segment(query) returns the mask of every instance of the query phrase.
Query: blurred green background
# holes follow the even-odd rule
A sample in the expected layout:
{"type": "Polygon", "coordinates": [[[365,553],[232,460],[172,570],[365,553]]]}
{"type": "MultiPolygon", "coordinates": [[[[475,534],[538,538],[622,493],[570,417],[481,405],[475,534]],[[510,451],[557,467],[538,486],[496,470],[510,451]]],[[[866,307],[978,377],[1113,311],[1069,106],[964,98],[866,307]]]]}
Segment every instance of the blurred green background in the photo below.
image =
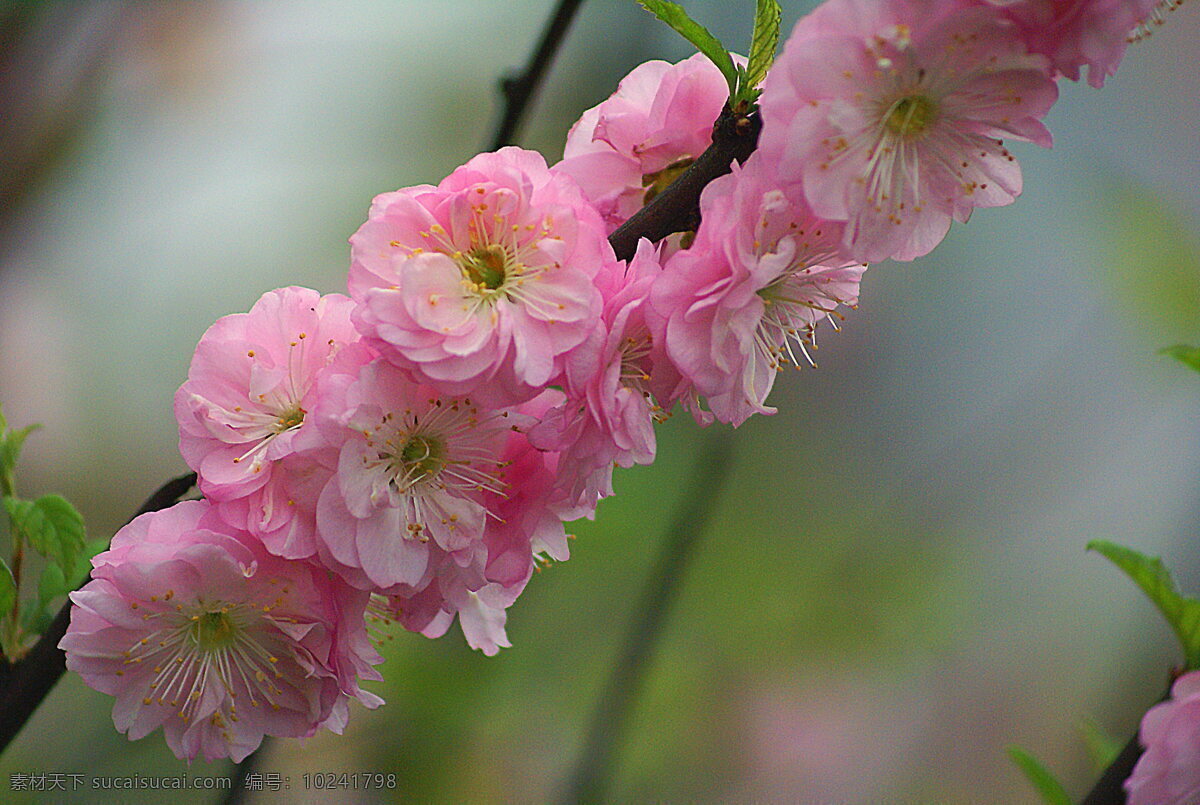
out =
{"type": "MultiPolygon", "coordinates": [[[[1057,138],[1053,151],[1015,145],[1026,174],[1025,195],[1011,208],[981,211],[925,260],[872,267],[841,334],[823,334],[819,369],[785,376],[772,396],[781,413],[752,420],[736,432],[732,475],[690,566],[617,755],[611,795],[620,801],[1029,802],[1035,796],[1002,752],[1013,741],[1035,752],[1080,795],[1095,779],[1078,727],[1085,716],[1123,740],[1158,694],[1177,654],[1166,628],[1123,576],[1082,546],[1102,537],[1165,556],[1186,589],[1199,594],[1200,377],[1154,352],[1177,341],[1200,342],[1200,105],[1194,74],[1200,55],[1200,6],[1186,3],[1157,34],[1132,47],[1119,75],[1102,91],[1067,83],[1047,122],[1057,138]]],[[[162,480],[183,472],[170,405],[199,336],[217,316],[247,309],[262,292],[287,283],[343,292],[350,236],[375,193],[441,178],[485,145],[497,115],[497,77],[525,62],[552,1],[344,2],[0,3],[0,399],[11,424],[45,423],[29,441],[19,484],[27,496],[58,490],[78,504],[93,536],[112,532],[162,480]]],[[[382,793],[305,791],[304,773],[376,771],[398,775],[390,801],[540,801],[557,795],[579,756],[586,727],[674,507],[690,487],[701,437],[683,416],[662,427],[658,463],[623,473],[595,521],[576,524],[572,561],[538,574],[508,617],[513,647],[490,659],[468,649],[457,629],[436,642],[402,632],[388,645],[382,710],[355,709],[347,735],[271,744],[259,770],[288,776],[291,789],[253,802],[387,801],[382,793]]],[[[67,676],[0,761],[0,801],[29,802],[51,797],[6,791],[13,773],[225,775],[229,764],[175,761],[158,734],[132,744],[112,729],[111,700],[67,676]]],[[[572,121],[641,60],[688,56],[685,43],[628,1],[586,3],[520,139],[555,160],[572,121]]],[[[691,0],[684,5],[731,46],[745,48],[754,3],[691,0]]],[[[54,801],[116,801],[119,795],[83,789],[54,801]]],[[[163,802],[162,792],[120,792],[121,801],[163,802]]],[[[213,802],[212,792],[185,792],[170,801],[213,802]]],[[[785,3],[788,26],[813,3],[785,3]]]]}

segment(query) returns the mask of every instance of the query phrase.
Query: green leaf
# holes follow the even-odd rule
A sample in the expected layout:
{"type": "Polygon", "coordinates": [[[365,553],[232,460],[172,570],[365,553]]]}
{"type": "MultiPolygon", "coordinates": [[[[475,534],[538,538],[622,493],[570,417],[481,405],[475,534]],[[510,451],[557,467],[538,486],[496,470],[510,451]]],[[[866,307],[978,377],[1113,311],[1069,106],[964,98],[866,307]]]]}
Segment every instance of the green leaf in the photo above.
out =
{"type": "Polygon", "coordinates": [[[737,71],[727,48],[706,29],[690,18],[682,7],[676,3],[665,0],[637,0],[641,5],[680,34],[717,65],[726,80],[732,95],[737,87],[737,71]]]}
{"type": "Polygon", "coordinates": [[[1079,728],[1095,773],[1099,774],[1113,763],[1121,752],[1123,745],[1120,739],[1116,738],[1103,729],[1094,719],[1086,717],[1080,720],[1079,728]]]}
{"type": "Polygon", "coordinates": [[[1021,748],[1015,745],[1010,745],[1006,751],[1011,761],[1020,768],[1028,780],[1038,792],[1045,805],[1071,805],[1071,800],[1062,784],[1033,756],[1021,748]]]}
{"type": "Polygon", "coordinates": [[[1183,344],[1178,344],[1173,346],[1163,348],[1159,350],[1160,354],[1168,355],[1172,357],[1196,371],[1200,371],[1200,348],[1195,347],[1183,344]]]}
{"type": "Polygon", "coordinates": [[[25,516],[33,506],[33,502],[23,500],[13,497],[3,497],[3,504],[14,530],[19,529],[22,521],[25,516]]]}
{"type": "Polygon", "coordinates": [[[19,429],[5,432],[0,438],[0,465],[11,471],[15,467],[25,440],[30,433],[41,428],[40,424],[35,423],[19,429]]]}
{"type": "Polygon", "coordinates": [[[66,570],[73,570],[78,556],[84,547],[86,535],[82,518],[72,505],[64,498],[58,495],[46,495],[32,502],[13,498],[4,498],[4,504],[15,527],[28,539],[31,546],[40,553],[66,570]]]}
{"type": "Polygon", "coordinates": [[[33,607],[24,610],[21,616],[21,624],[23,631],[27,634],[39,635],[45,632],[53,621],[54,617],[43,608],[33,607]]]}
{"type": "Polygon", "coordinates": [[[87,540],[82,551],[77,560],[74,572],[68,576],[67,581],[70,585],[70,590],[74,590],[81,586],[92,570],[91,559],[109,547],[110,539],[103,538],[99,539],[87,540]]]}
{"type": "Polygon", "coordinates": [[[16,600],[17,592],[15,580],[11,571],[7,563],[0,557],[0,615],[6,614],[11,611],[16,600]]]}
{"type": "Polygon", "coordinates": [[[7,495],[13,495],[12,482],[12,474],[25,439],[32,432],[42,426],[34,424],[9,432],[6,418],[0,410],[0,494],[7,495]]]}
{"type": "Polygon", "coordinates": [[[764,78],[773,62],[780,34],[781,8],[777,0],[758,0],[750,50],[743,83],[738,94],[754,89],[764,78]]]}
{"type": "Polygon", "coordinates": [[[52,600],[73,590],[74,586],[70,584],[61,567],[53,563],[49,563],[44,568],[38,583],[38,596],[41,607],[45,608],[52,600]]]}
{"type": "Polygon", "coordinates": [[[1088,543],[1087,548],[1103,555],[1119,567],[1135,582],[1157,607],[1174,630],[1182,645],[1188,670],[1200,668],[1200,601],[1182,596],[1160,558],[1147,556],[1136,551],[1108,541],[1099,540],[1088,543]]]}

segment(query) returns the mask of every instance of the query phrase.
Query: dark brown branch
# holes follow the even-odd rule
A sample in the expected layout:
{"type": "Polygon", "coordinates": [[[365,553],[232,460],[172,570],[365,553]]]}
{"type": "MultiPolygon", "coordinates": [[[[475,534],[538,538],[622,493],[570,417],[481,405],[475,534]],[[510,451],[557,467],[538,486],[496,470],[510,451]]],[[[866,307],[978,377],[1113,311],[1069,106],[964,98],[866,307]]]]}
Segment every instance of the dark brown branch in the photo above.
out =
{"type": "Polygon", "coordinates": [[[594,712],[582,752],[562,798],[563,803],[607,801],[614,755],[623,737],[626,725],[651,656],[659,641],[689,561],[694,556],[700,537],[704,534],[731,464],[731,438],[728,432],[718,431],[710,435],[698,459],[689,486],[690,491],[675,516],[646,580],[620,653],[594,712]]]}
{"type": "Polygon", "coordinates": [[[516,131],[527,108],[535,94],[583,0],[560,0],[544,31],[538,46],[524,72],[518,75],[504,77],[499,84],[504,97],[504,109],[490,149],[495,150],[513,143],[516,131]]]}
{"type": "MultiPolygon", "coordinates": [[[[71,604],[68,600],[60,610],[54,620],[28,654],[15,664],[0,663],[0,753],[11,742],[65,671],[65,654],[57,647],[69,624],[71,604]]],[[[150,496],[134,516],[168,507],[176,502],[194,486],[196,481],[195,472],[167,482],[150,496]]]]}
{"type": "MultiPolygon", "coordinates": [[[[1139,735],[1135,732],[1119,754],[1105,770],[1093,788],[1081,801],[1081,805],[1125,805],[1127,799],[1123,784],[1128,779],[1137,763],[1143,753],[1143,749],[1139,741],[1139,735]]],[[[1174,667],[1170,672],[1166,687],[1158,701],[1160,703],[1169,699],[1174,682],[1184,670],[1174,667]]]]}
{"type": "Polygon", "coordinates": [[[1123,785],[1130,775],[1143,751],[1136,732],[1129,740],[1118,756],[1106,769],[1094,787],[1081,801],[1081,805],[1126,805],[1126,794],[1123,785]]]}
{"type": "Polygon", "coordinates": [[[739,114],[726,107],[714,124],[712,144],[682,175],[608,237],[618,259],[627,260],[634,256],[639,238],[645,237],[654,243],[676,232],[694,230],[699,224],[699,200],[701,192],[710,181],[730,172],[732,161],[744,162],[756,148],[762,122],[757,113],[739,114]]]}

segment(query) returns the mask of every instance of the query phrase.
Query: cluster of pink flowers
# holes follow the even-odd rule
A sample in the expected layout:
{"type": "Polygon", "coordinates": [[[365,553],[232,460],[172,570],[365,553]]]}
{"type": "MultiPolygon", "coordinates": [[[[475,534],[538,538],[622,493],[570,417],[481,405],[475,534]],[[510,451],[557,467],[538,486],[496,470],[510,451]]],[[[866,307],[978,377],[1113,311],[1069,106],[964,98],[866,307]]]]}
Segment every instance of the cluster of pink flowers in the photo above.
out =
{"type": "Polygon", "coordinates": [[[491,655],[507,644],[505,615],[541,561],[568,559],[564,522],[593,515],[600,500],[612,494],[612,468],[649,464],[655,457],[655,426],[679,403],[700,423],[742,424],[753,413],[772,413],[765,400],[782,368],[808,365],[817,329],[857,304],[866,261],[922,256],[975,207],[1008,204],[1021,190],[1021,171],[1000,138],[1051,143],[1041,119],[1056,98],[1055,78],[1088,65],[1095,84],[1114,69],[1125,40],[1097,51],[1111,6],[1140,23],[1146,1],[830,0],[797,25],[763,87],[761,147],[750,159],[704,189],[698,232],[640,246],[631,261],[618,260],[606,237],[674,180],[706,149],[728,93],[721,71],[703,57],[641,65],[572,128],[559,165],[518,147],[478,155],[440,182],[381,194],[352,238],[347,297],[293,287],[267,292],[250,311],[221,318],[203,335],[175,403],[183,458],[197,473],[203,499],[140,517],[116,535],[81,592],[62,648],[89,685],[116,696],[116,725],[135,739],[160,726],[179,757],[244,757],[267,735],[304,736],[345,725],[349,698],[379,704],[358,682],[379,676],[364,622],[389,621],[432,637],[442,635],[456,617],[469,644],[491,655]]]}

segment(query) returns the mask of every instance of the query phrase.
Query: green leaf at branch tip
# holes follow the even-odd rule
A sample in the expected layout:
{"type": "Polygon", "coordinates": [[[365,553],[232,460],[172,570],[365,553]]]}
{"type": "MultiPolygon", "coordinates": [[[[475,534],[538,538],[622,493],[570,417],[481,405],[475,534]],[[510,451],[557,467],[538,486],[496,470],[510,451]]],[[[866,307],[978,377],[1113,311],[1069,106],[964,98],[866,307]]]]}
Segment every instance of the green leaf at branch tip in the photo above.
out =
{"type": "Polygon", "coordinates": [[[781,8],[778,0],[757,0],[757,6],[750,50],[747,65],[742,84],[738,91],[738,100],[745,94],[755,89],[765,77],[774,60],[780,34],[781,8]]]}
{"type": "Polygon", "coordinates": [[[1106,731],[1093,719],[1089,717],[1085,717],[1080,720],[1079,729],[1090,758],[1094,773],[1100,774],[1114,762],[1123,748],[1123,742],[1106,731]]]}
{"type": "Polygon", "coordinates": [[[1112,542],[1097,540],[1089,543],[1086,549],[1098,552],[1110,560],[1136,583],[1159,610],[1175,632],[1182,646],[1187,670],[1200,669],[1200,601],[1182,596],[1160,557],[1151,557],[1112,542]]]}
{"type": "Polygon", "coordinates": [[[1196,371],[1200,371],[1200,348],[1184,344],[1179,344],[1172,346],[1163,348],[1159,350],[1160,354],[1168,355],[1172,357],[1196,371]]]}
{"type": "Polygon", "coordinates": [[[1006,748],[1009,758],[1023,773],[1028,780],[1038,792],[1044,805],[1071,805],[1071,800],[1063,786],[1052,773],[1047,770],[1035,757],[1018,746],[1011,745],[1006,748]]]}
{"type": "Polygon", "coordinates": [[[41,427],[38,423],[14,430],[9,431],[6,419],[0,410],[0,495],[11,495],[15,493],[13,479],[13,472],[26,437],[35,430],[41,427]]]}
{"type": "Polygon", "coordinates": [[[36,551],[62,567],[65,574],[69,572],[73,574],[76,561],[85,544],[86,534],[82,518],[73,506],[64,498],[58,495],[46,495],[32,502],[9,497],[3,501],[14,528],[18,530],[36,551]]]}
{"type": "Polygon", "coordinates": [[[684,37],[715,64],[726,79],[731,97],[737,89],[737,71],[727,48],[705,28],[692,20],[679,4],[665,0],[638,0],[639,4],[684,37]]]}

